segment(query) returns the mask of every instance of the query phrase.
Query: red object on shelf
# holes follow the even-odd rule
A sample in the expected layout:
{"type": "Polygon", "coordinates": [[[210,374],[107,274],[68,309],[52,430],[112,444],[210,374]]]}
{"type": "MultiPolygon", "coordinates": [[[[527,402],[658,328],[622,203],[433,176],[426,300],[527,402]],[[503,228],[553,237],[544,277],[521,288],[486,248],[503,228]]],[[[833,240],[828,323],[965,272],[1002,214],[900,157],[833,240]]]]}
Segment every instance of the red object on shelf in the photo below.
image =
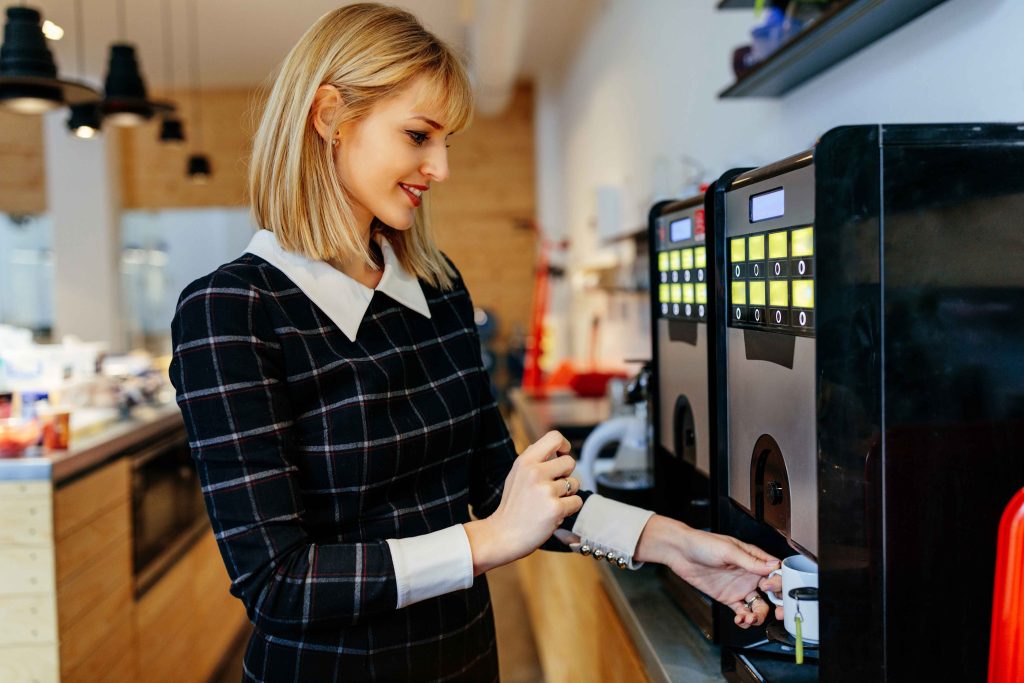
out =
{"type": "Polygon", "coordinates": [[[1004,512],[999,526],[990,646],[988,683],[1019,683],[1024,680],[1024,489],[1021,489],[1011,500],[1004,512]]]}

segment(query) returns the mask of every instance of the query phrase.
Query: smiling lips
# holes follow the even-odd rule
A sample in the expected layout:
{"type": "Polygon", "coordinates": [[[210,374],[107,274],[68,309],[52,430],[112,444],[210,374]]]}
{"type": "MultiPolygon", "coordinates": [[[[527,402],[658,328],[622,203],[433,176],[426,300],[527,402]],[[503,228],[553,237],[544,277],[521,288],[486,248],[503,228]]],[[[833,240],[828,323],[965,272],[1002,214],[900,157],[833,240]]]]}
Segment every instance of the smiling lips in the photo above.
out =
{"type": "Polygon", "coordinates": [[[429,189],[427,186],[399,183],[400,187],[407,195],[414,208],[420,206],[422,201],[421,197],[423,192],[427,191],[429,189]]]}

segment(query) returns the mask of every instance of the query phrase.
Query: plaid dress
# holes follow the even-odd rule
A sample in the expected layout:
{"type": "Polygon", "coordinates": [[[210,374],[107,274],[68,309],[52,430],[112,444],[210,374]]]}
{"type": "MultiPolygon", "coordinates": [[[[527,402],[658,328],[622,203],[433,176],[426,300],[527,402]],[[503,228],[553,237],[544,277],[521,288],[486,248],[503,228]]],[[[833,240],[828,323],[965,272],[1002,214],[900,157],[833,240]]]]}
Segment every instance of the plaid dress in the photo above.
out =
{"type": "MultiPolygon", "coordinates": [[[[504,480],[516,454],[483,370],[470,297],[461,279],[447,292],[420,281],[431,315],[421,316],[381,292],[374,292],[354,340],[349,339],[281,270],[255,254],[246,254],[185,288],[172,323],[174,356],[169,372],[183,413],[210,520],[232,581],[231,592],[243,601],[255,629],[244,658],[245,681],[415,680],[494,681],[498,676],[494,628],[486,580],[480,575],[471,587],[397,609],[396,577],[387,539],[421,535],[469,521],[469,505],[479,518],[491,514],[499,504],[504,480]]],[[[548,548],[565,549],[556,540],[548,548]]]]}

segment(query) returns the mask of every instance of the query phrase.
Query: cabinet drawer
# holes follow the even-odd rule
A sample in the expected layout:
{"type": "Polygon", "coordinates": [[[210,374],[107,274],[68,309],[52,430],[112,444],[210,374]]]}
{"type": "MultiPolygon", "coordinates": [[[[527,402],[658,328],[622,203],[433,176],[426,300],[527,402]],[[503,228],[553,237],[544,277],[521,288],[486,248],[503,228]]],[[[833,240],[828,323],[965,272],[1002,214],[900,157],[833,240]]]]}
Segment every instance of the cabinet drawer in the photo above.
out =
{"type": "Polygon", "coordinates": [[[0,545],[52,545],[52,503],[49,495],[15,495],[7,496],[7,490],[0,490],[0,545]]]}
{"type": "Polygon", "coordinates": [[[67,485],[59,486],[54,494],[54,526],[55,536],[59,540],[78,529],[111,507],[129,498],[129,462],[127,458],[121,458],[67,485]]]}
{"type": "Polygon", "coordinates": [[[132,576],[129,538],[123,537],[106,543],[93,561],[57,586],[59,628],[62,635],[79,620],[85,618],[108,596],[123,590],[132,591],[132,576]]]}
{"type": "Polygon", "coordinates": [[[0,596],[0,647],[10,645],[48,643],[56,643],[57,639],[55,599],[51,596],[40,595],[38,596],[0,596]]]}
{"type": "Polygon", "coordinates": [[[18,497],[50,497],[52,490],[52,483],[48,480],[34,480],[30,481],[8,481],[0,482],[0,500],[12,499],[18,497]]]}
{"type": "Polygon", "coordinates": [[[76,531],[57,542],[55,548],[57,579],[58,585],[62,584],[70,578],[90,565],[109,552],[110,539],[123,539],[122,544],[127,546],[130,529],[130,510],[128,501],[124,500],[86,523],[76,531]]]}
{"type": "Polygon", "coordinates": [[[0,548],[0,593],[7,595],[14,595],[40,593],[52,593],[54,586],[54,560],[52,547],[7,546],[0,548]]]}
{"type": "Polygon", "coordinates": [[[7,683],[59,683],[59,677],[56,645],[34,645],[32,646],[0,647],[0,681],[7,683]]]}

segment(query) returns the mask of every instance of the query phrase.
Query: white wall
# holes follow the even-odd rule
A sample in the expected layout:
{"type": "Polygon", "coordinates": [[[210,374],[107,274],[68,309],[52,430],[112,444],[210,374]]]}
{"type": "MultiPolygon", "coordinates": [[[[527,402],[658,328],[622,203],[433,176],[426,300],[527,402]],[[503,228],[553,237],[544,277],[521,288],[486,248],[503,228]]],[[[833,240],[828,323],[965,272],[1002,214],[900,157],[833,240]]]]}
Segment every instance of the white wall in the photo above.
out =
{"type": "MultiPolygon", "coordinates": [[[[698,159],[708,181],[732,166],[765,164],[809,147],[820,134],[837,125],[872,122],[1013,121],[1024,120],[1024,43],[1019,36],[1024,23],[1024,0],[950,0],[779,99],[718,100],[717,93],[733,81],[730,63],[733,48],[745,43],[754,19],[752,11],[716,11],[714,0],[606,0],[573,59],[562,72],[545,74],[540,80],[537,100],[539,215],[550,235],[566,234],[572,240],[572,261],[578,265],[593,258],[596,241],[593,234],[594,187],[617,184],[625,190],[625,222],[630,225],[644,224],[647,208],[658,195],[686,191],[682,155],[698,159]]],[[[605,295],[576,293],[556,350],[580,358],[585,356],[591,312],[606,309],[605,295]]],[[[601,355],[611,363],[635,352],[636,338],[648,334],[643,316],[618,316],[620,322],[603,327],[601,355]]]]}

